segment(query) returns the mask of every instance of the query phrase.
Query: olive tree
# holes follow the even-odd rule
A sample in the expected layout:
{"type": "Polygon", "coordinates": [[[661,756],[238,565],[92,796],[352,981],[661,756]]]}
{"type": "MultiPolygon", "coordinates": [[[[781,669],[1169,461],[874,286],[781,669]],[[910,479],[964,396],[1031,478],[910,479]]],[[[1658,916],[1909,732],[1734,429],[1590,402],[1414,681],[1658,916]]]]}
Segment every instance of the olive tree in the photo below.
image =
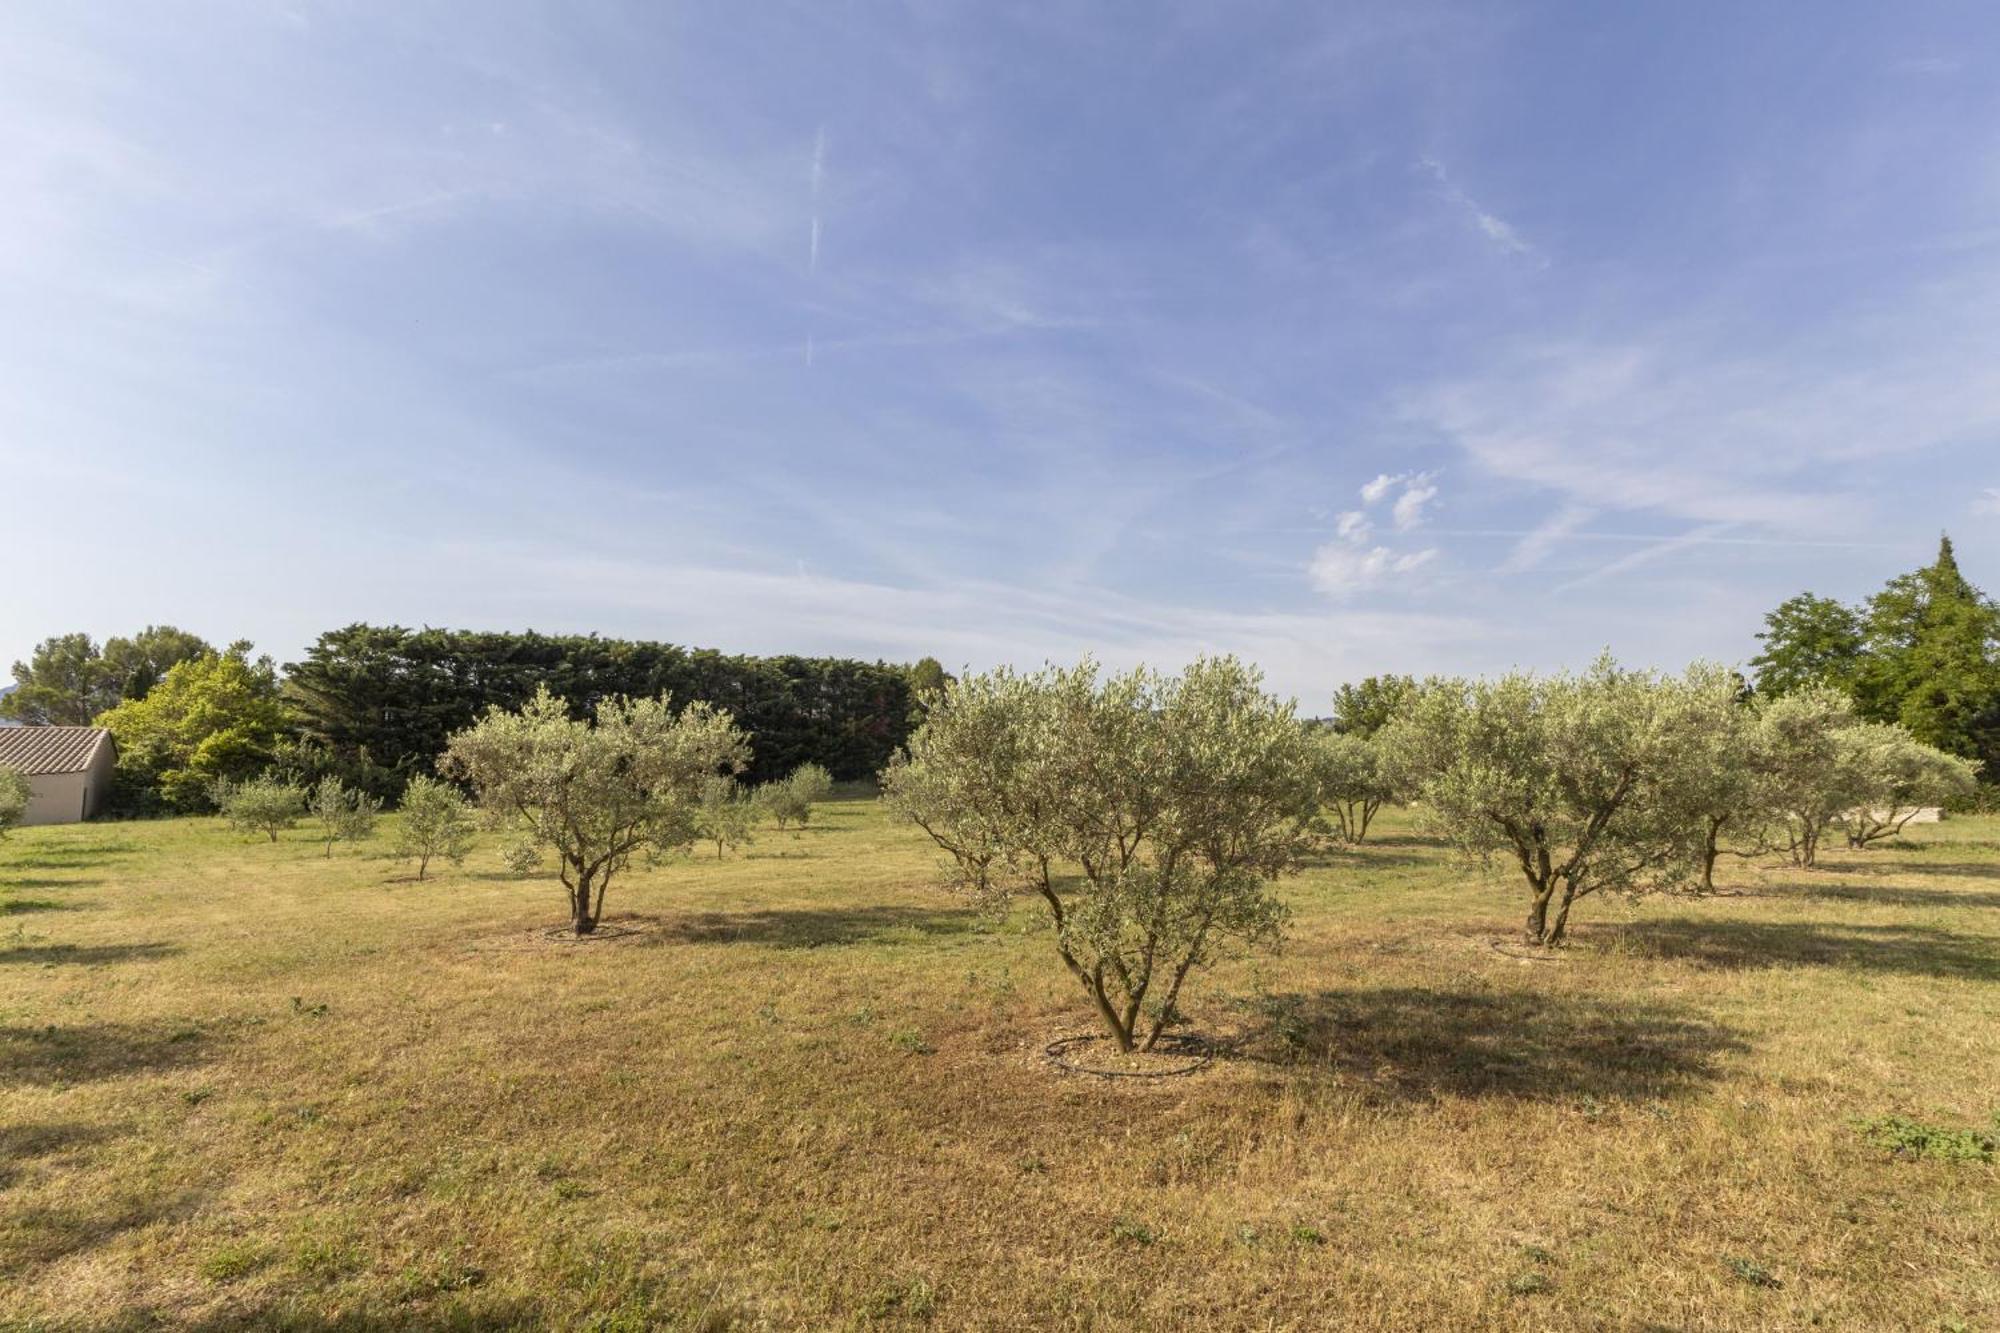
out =
{"type": "Polygon", "coordinates": [[[474,840],[474,816],[470,805],[455,786],[425,775],[412,776],[402,795],[395,848],[400,856],[418,861],[418,881],[424,880],[429,862],[435,857],[443,857],[455,865],[462,863],[474,840]]]}
{"type": "Polygon", "coordinates": [[[218,782],[211,787],[210,796],[232,827],[244,832],[266,834],[270,842],[277,842],[279,833],[294,827],[302,813],[307,795],[303,788],[273,776],[267,775],[240,782],[218,782]]]}
{"type": "Polygon", "coordinates": [[[1838,733],[1844,762],[1854,765],[1866,798],[1841,817],[1850,848],[1863,848],[1878,840],[1895,836],[1924,808],[1942,806],[1975,790],[1980,765],[1918,741],[1901,725],[1865,723],[1838,733]]]}
{"type": "Polygon", "coordinates": [[[336,841],[360,841],[372,835],[380,808],[380,802],[362,791],[348,788],[339,777],[327,776],[311,787],[307,800],[308,811],[320,825],[320,836],[325,845],[325,856],[330,857],[336,841]]]}
{"type": "Polygon", "coordinates": [[[32,796],[32,788],[27,778],[12,767],[0,766],[0,837],[4,837],[8,830],[20,823],[25,816],[27,808],[32,796]]]}
{"type": "Polygon", "coordinates": [[[702,787],[695,827],[696,836],[714,845],[717,859],[721,860],[726,852],[752,842],[758,807],[732,776],[717,775],[706,780],[702,787]]]}
{"type": "Polygon", "coordinates": [[[1859,725],[1850,699],[1843,691],[1826,684],[1809,684],[1788,694],[1759,697],[1754,743],[1759,764],[1766,843],[1786,851],[1797,866],[1814,866],[1824,831],[1847,812],[1869,801],[1872,782],[1858,747],[1843,743],[1840,736],[1859,725]]]}
{"type": "Polygon", "coordinates": [[[482,720],[450,737],[439,769],[472,784],[487,819],[517,835],[508,863],[520,873],[532,871],[547,850],[555,853],[575,934],[588,936],[599,924],[607,886],[636,853],[684,847],[693,841],[704,782],[716,774],[740,772],[749,759],[748,739],[728,713],[697,701],[676,712],[667,696],[651,699],[610,698],[597,705],[592,722],[571,719],[566,704],[543,687],[518,712],[492,707],[482,720]]]}
{"type": "Polygon", "coordinates": [[[758,806],[771,817],[781,830],[793,823],[803,826],[809,823],[813,804],[826,799],[832,788],[832,778],[824,767],[810,762],[801,765],[783,780],[767,783],[758,789],[755,798],[758,806]]]}
{"type": "Polygon", "coordinates": [[[1723,854],[1752,857],[1768,849],[1763,840],[1770,821],[1770,791],[1757,717],[1748,705],[1740,702],[1727,709],[1716,708],[1710,728],[1691,738],[1686,758],[1695,781],[1693,818],[1699,838],[1697,888],[1704,893],[1715,891],[1715,869],[1723,854]]]}
{"type": "Polygon", "coordinates": [[[895,812],[921,827],[947,855],[948,885],[992,905],[1024,892],[1040,899],[1053,923],[1055,950],[1121,1050],[1151,1049],[1175,1018],[1186,978],[1230,948],[1275,945],[1285,916],[1272,882],[1298,866],[1318,796],[1310,742],[1291,705],[1266,694],[1256,670],[1228,657],[1199,660],[1177,678],[1142,669],[1103,677],[1094,662],[1022,675],[1003,669],[950,681],[931,700],[923,722],[883,775],[884,798],[895,812]]]}
{"type": "Polygon", "coordinates": [[[1530,892],[1523,936],[1534,945],[1561,945],[1574,902],[1598,892],[1668,886],[1689,879],[1699,861],[1699,820],[1710,770],[1708,739],[1735,705],[1736,682],[1720,669],[1697,666],[1678,678],[1621,669],[1606,656],[1580,675],[1511,673],[1494,680],[1432,679],[1417,689],[1379,739],[1426,824],[1481,861],[1499,853],[1516,862],[1530,892]]]}
{"type": "Polygon", "coordinates": [[[1320,807],[1331,812],[1340,839],[1351,844],[1361,843],[1380,807],[1394,796],[1375,739],[1358,734],[1323,730],[1312,737],[1320,807]]]}

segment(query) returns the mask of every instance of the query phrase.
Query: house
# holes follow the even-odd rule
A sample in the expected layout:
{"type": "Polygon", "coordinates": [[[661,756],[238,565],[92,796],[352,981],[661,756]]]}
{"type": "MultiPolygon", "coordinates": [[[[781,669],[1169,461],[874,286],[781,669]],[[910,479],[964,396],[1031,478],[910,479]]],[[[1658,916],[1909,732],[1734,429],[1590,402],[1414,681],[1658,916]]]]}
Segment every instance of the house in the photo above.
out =
{"type": "Polygon", "coordinates": [[[116,747],[108,730],[84,726],[23,726],[0,729],[0,766],[22,773],[29,781],[32,794],[22,823],[28,825],[76,822],[91,817],[103,806],[116,760],[116,747]]]}

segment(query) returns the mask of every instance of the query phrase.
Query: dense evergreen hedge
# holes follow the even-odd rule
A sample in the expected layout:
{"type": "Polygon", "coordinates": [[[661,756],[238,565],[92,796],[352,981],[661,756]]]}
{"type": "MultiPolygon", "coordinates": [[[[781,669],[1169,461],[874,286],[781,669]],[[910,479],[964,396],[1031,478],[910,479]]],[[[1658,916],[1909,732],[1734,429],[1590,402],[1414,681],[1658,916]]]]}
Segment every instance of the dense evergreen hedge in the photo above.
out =
{"type": "Polygon", "coordinates": [[[896,665],[830,658],[737,656],[669,644],[571,636],[354,625],[322,634],[301,662],[287,665],[285,688],[308,740],[326,748],[343,768],[390,795],[413,773],[427,772],[449,736],[492,706],[518,707],[544,682],[581,717],[605,696],[670,694],[678,702],[705,700],[730,711],[753,738],[752,781],[781,777],[803,762],[818,762],[843,781],[876,774],[907,737],[912,711],[909,669],[896,665]]]}

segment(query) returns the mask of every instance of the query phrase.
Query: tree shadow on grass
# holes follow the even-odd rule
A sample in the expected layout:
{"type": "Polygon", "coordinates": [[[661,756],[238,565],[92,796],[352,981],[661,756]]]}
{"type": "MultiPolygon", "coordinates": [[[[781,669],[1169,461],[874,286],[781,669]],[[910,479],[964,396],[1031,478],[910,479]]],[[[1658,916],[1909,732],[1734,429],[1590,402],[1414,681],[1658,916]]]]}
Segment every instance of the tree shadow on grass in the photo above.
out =
{"type": "Polygon", "coordinates": [[[23,1209],[13,1213],[0,1256],[0,1273],[16,1276],[98,1247],[129,1231],[190,1216],[200,1207],[204,1196],[193,1192],[182,1192],[166,1199],[138,1201],[114,1205],[71,1203],[23,1209]]]}
{"type": "Polygon", "coordinates": [[[1978,879],[2000,886],[2000,861],[1943,862],[1915,860],[1909,861],[1888,861],[1884,860],[1841,868],[1844,873],[1865,873],[1919,876],[1933,875],[1978,879]]]}
{"type": "Polygon", "coordinates": [[[0,890],[27,890],[80,888],[101,886],[104,881],[96,878],[55,878],[39,877],[17,878],[0,876],[0,890]]]}
{"type": "Polygon", "coordinates": [[[1585,941],[1603,941],[1628,954],[1666,961],[1680,961],[1718,970],[1754,970],[1785,966],[1816,965],[1857,970],[1985,980],[2000,980],[2000,941],[1923,926],[1812,922],[1765,923],[1734,920],[1677,919],[1589,929],[1585,941]]]}
{"type": "MultiPolygon", "coordinates": [[[[446,1333],[526,1333],[551,1327],[539,1305],[522,1298],[458,1297],[447,1305],[414,1310],[328,1312],[296,1297],[211,1315],[195,1326],[207,1333],[373,1333],[395,1333],[418,1328],[446,1333]]],[[[102,1326],[104,1330],[147,1329],[158,1327],[148,1316],[102,1326]]]]}
{"type": "Polygon", "coordinates": [[[101,1126],[78,1123],[17,1123],[0,1126],[0,1190],[10,1186],[26,1164],[39,1158],[62,1152],[70,1148],[95,1144],[113,1137],[111,1131],[101,1126]]]}
{"type": "Polygon", "coordinates": [[[0,950],[0,964],[53,965],[70,965],[91,966],[122,962],[154,960],[183,953],[181,946],[158,943],[136,943],[90,946],[67,944],[37,945],[18,945],[0,950]]]}
{"type": "Polygon", "coordinates": [[[1769,883],[1751,896],[1787,897],[1894,906],[1933,908],[2000,908],[2000,892],[1961,891],[1880,885],[1826,883],[1809,881],[1769,883]]]}
{"type": "Polygon", "coordinates": [[[28,855],[0,858],[0,873],[22,870],[66,870],[96,867],[117,856],[131,855],[139,849],[131,842],[113,841],[54,845],[38,847],[28,855]]]}
{"type": "Polygon", "coordinates": [[[0,901],[0,916],[21,915],[40,912],[82,910],[83,904],[47,898],[11,898],[0,901]]]}
{"type": "Polygon", "coordinates": [[[786,949],[797,949],[864,944],[896,944],[933,938],[987,933],[994,928],[991,918],[975,909],[933,909],[877,906],[840,909],[760,909],[736,913],[712,912],[669,917],[649,940],[668,943],[746,943],[786,949]]]}
{"type": "Polygon", "coordinates": [[[1552,996],[1541,992],[1391,988],[1277,994],[1262,998],[1256,1007],[1261,1022],[1241,1042],[1242,1053],[1279,1064],[1330,1069],[1396,1099],[1428,1100],[1447,1095],[1543,1100],[1608,1099],[1659,1099],[1688,1094],[1719,1077],[1725,1058],[1750,1049],[1739,1032],[1685,1008],[1591,997],[1552,996]]]}
{"type": "Polygon", "coordinates": [[[213,1054],[210,1034],[197,1027],[106,1023],[88,1025],[0,1026],[0,1087],[15,1085],[65,1086],[131,1075],[155,1073],[194,1067],[208,1062],[213,1054]]]}

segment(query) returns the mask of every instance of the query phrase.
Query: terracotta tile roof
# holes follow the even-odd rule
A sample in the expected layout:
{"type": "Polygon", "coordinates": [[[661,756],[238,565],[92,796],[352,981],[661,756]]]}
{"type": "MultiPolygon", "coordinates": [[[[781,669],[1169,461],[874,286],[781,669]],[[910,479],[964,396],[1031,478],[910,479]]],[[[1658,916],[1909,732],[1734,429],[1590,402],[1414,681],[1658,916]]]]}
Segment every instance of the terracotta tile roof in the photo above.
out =
{"type": "Polygon", "coordinates": [[[28,776],[74,773],[85,770],[98,744],[112,744],[108,732],[100,728],[81,726],[23,726],[0,729],[0,767],[11,768],[28,776]]]}

